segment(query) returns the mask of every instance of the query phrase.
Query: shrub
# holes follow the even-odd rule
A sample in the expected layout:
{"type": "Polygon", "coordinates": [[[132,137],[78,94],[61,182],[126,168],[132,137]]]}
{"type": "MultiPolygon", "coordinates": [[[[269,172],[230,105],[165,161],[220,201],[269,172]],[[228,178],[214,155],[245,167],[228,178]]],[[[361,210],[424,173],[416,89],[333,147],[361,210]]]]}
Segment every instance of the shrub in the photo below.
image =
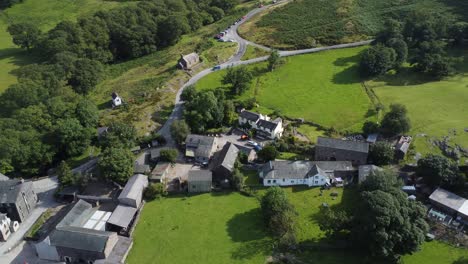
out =
{"type": "Polygon", "coordinates": [[[157,198],[160,198],[167,195],[168,193],[163,184],[161,183],[152,183],[154,184],[150,184],[144,193],[144,196],[146,200],[153,200],[157,198]]]}

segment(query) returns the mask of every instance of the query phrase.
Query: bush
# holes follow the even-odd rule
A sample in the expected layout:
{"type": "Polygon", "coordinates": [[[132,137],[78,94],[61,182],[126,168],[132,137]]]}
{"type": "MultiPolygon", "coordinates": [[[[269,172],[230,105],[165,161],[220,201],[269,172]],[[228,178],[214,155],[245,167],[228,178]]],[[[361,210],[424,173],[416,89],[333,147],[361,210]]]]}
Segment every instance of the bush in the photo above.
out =
{"type": "Polygon", "coordinates": [[[369,153],[369,159],[376,165],[386,165],[390,164],[393,160],[394,156],[394,151],[392,148],[391,144],[390,144],[386,142],[377,142],[371,146],[369,153]]]}
{"type": "Polygon", "coordinates": [[[160,151],[160,160],[169,162],[174,163],[175,163],[177,159],[178,153],[177,149],[164,149],[160,151]]]}
{"type": "Polygon", "coordinates": [[[167,196],[168,192],[167,191],[162,183],[153,183],[152,185],[151,183],[145,191],[144,194],[145,199],[150,201],[156,199],[156,198],[160,198],[164,196],[167,196]]]}

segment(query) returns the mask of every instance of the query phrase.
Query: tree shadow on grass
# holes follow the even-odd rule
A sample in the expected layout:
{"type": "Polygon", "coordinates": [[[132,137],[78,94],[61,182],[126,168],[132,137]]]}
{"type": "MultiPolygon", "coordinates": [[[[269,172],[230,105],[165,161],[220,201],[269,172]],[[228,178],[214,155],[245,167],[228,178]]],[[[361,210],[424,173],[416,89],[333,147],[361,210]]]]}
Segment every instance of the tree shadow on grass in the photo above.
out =
{"type": "Polygon", "coordinates": [[[265,228],[264,228],[262,216],[260,208],[256,208],[249,211],[237,214],[233,217],[227,222],[227,231],[229,236],[233,242],[245,242],[259,240],[265,238],[267,235],[265,228]]]}
{"type": "Polygon", "coordinates": [[[361,56],[362,52],[359,53],[353,56],[341,58],[336,59],[333,63],[335,66],[339,66],[343,67],[344,66],[348,66],[358,64],[361,56]]]}
{"type": "Polygon", "coordinates": [[[453,262],[452,264],[468,264],[468,257],[460,257],[460,258],[453,262]]]}
{"type": "Polygon", "coordinates": [[[359,74],[359,70],[357,65],[353,65],[353,66],[347,68],[335,74],[332,79],[333,83],[338,84],[351,84],[360,83],[362,80],[359,74]]]}
{"type": "Polygon", "coordinates": [[[231,258],[237,260],[248,259],[252,258],[257,255],[262,255],[266,256],[271,254],[273,250],[273,242],[272,240],[268,238],[263,238],[265,239],[251,241],[243,243],[236,249],[231,253],[231,258]]]}

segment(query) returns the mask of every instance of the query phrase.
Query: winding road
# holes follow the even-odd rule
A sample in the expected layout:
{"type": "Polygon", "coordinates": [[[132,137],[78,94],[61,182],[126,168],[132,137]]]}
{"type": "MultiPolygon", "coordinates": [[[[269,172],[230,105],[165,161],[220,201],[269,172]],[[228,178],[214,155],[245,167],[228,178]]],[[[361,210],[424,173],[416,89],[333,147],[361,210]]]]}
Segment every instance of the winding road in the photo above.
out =
{"type": "MultiPolygon", "coordinates": [[[[238,27],[257,14],[272,6],[282,4],[291,0],[284,0],[261,8],[257,8],[251,11],[238,23],[227,30],[228,32],[225,38],[227,39],[231,39],[238,43],[238,51],[227,61],[219,65],[222,70],[231,67],[256,63],[266,61],[269,56],[265,56],[243,61],[241,59],[245,53],[248,45],[251,45],[271,52],[270,48],[251,42],[241,37],[238,33],[238,27]]],[[[182,119],[183,113],[183,102],[181,99],[181,94],[186,87],[193,85],[206,76],[214,72],[211,68],[201,71],[188,80],[178,91],[176,97],[173,111],[168,119],[158,132],[161,135],[167,139],[167,145],[171,147],[176,145],[171,136],[170,129],[171,124],[176,120],[182,119]]],[[[312,53],[329,50],[356,47],[370,44],[372,40],[322,47],[288,51],[279,51],[280,56],[284,57],[312,53]]]]}

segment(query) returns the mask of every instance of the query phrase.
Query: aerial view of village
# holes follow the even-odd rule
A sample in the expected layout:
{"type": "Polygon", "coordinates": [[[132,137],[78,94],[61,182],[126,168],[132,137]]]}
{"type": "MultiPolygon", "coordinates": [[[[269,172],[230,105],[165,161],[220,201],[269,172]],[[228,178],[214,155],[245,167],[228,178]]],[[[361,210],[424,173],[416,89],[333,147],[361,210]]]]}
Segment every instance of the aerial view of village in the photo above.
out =
{"type": "Polygon", "coordinates": [[[64,263],[107,264],[468,264],[468,0],[0,0],[0,264],[43,264],[64,263]]]}

